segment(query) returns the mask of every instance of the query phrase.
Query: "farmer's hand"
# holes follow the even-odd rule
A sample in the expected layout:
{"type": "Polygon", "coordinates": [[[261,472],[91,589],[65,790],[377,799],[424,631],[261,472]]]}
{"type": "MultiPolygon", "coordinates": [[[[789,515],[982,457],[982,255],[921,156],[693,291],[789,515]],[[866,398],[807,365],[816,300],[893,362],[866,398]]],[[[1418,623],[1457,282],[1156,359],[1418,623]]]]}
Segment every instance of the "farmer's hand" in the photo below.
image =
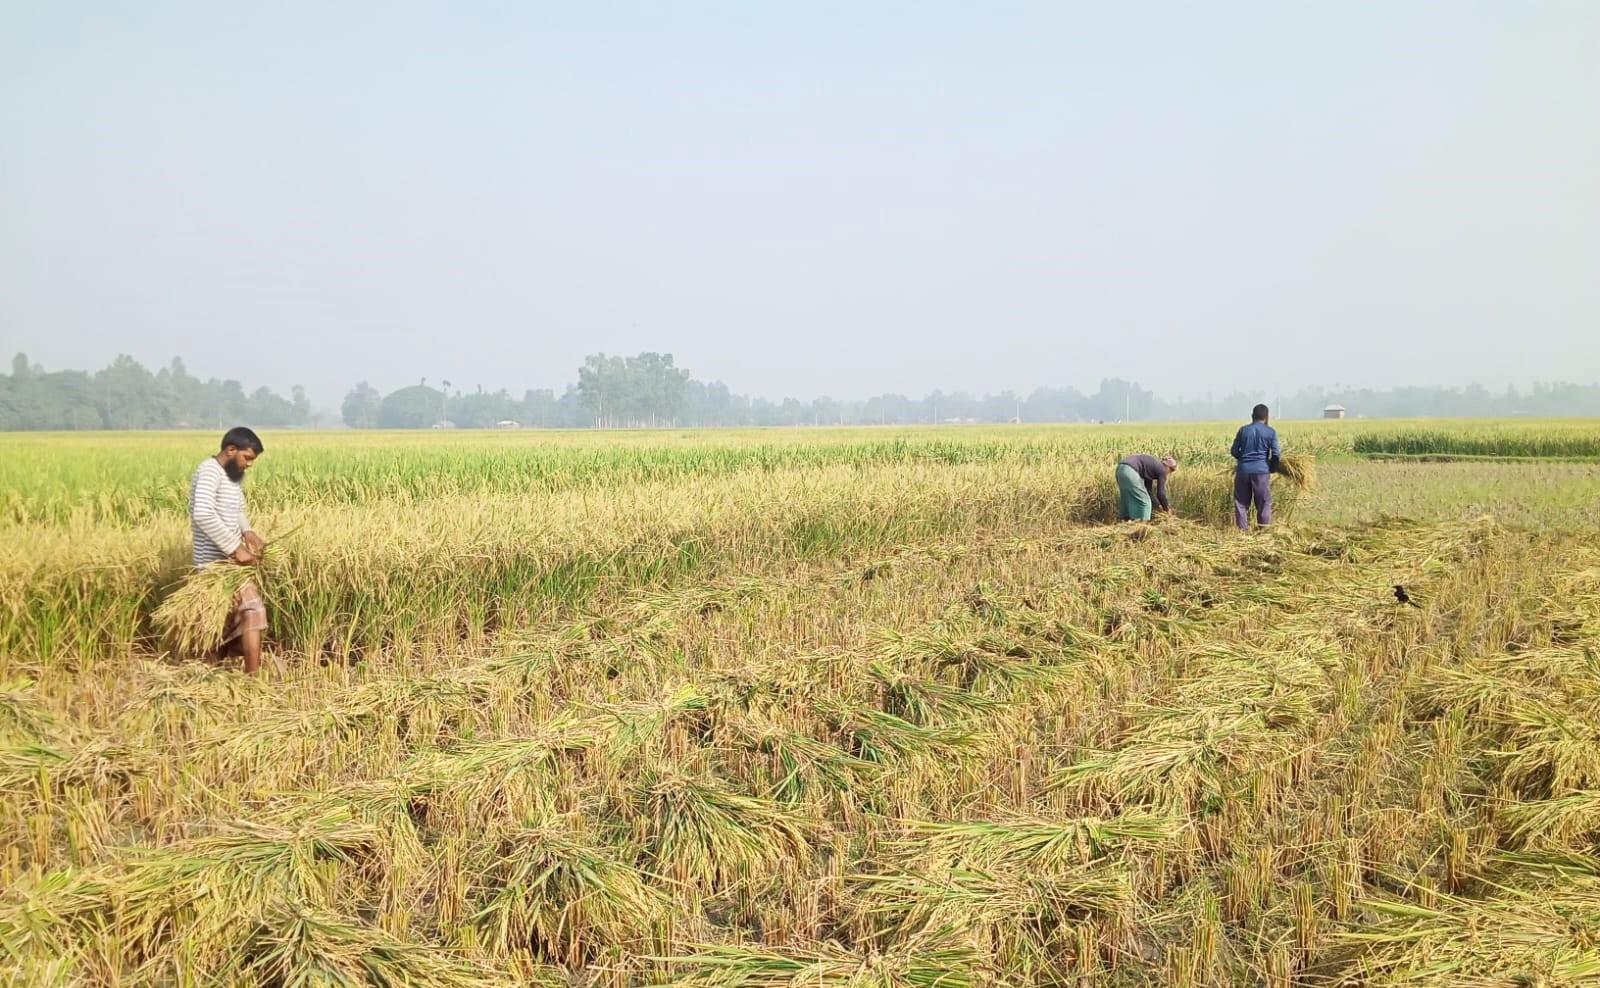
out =
{"type": "Polygon", "coordinates": [[[252,531],[243,533],[242,538],[245,545],[249,548],[252,553],[258,557],[264,552],[265,546],[265,541],[256,533],[252,531]]]}
{"type": "Polygon", "coordinates": [[[230,558],[238,564],[247,566],[255,564],[258,560],[258,556],[252,552],[248,544],[243,543],[232,553],[230,558]]]}

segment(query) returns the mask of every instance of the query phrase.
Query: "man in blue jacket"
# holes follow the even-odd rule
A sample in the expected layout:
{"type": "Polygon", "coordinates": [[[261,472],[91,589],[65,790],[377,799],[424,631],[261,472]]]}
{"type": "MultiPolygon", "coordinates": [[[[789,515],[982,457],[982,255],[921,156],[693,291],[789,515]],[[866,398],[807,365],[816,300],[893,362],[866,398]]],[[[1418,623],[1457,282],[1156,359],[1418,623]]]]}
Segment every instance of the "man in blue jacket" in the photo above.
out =
{"type": "Polygon", "coordinates": [[[1258,404],[1252,409],[1252,423],[1239,428],[1230,452],[1237,462],[1234,486],[1235,518],[1239,529],[1248,531],[1250,524],[1250,505],[1255,504],[1258,526],[1268,526],[1272,519],[1270,473],[1282,456],[1276,432],[1268,425],[1269,411],[1265,404],[1258,404]]]}

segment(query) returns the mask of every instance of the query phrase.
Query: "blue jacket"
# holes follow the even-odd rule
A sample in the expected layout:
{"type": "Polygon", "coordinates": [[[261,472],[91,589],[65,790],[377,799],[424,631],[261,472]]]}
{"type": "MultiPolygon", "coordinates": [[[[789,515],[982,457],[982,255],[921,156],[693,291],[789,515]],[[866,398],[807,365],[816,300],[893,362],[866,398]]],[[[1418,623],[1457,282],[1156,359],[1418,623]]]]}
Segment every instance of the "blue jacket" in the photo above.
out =
{"type": "Polygon", "coordinates": [[[1269,458],[1276,459],[1282,457],[1276,431],[1263,422],[1253,422],[1238,429],[1230,454],[1237,460],[1237,472],[1249,475],[1269,473],[1269,458]]]}

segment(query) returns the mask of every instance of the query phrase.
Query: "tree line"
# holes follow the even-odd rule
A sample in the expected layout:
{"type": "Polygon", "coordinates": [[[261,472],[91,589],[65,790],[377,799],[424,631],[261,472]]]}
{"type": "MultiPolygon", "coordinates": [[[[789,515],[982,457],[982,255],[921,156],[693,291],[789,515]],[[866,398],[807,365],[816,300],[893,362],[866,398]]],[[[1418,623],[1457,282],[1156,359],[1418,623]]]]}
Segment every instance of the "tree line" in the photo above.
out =
{"type": "MultiPolygon", "coordinates": [[[[1406,387],[1383,390],[1310,387],[1282,396],[1238,392],[1220,397],[1165,399],[1134,382],[1108,377],[1091,393],[1068,387],[1041,387],[1025,394],[1011,391],[988,394],[935,391],[919,397],[888,393],[862,399],[771,399],[735,393],[723,381],[698,381],[664,352],[627,356],[591,354],[564,390],[465,391],[444,380],[431,387],[427,380],[384,394],[363,380],[344,396],[339,419],[352,428],[490,428],[509,424],[529,428],[770,426],[1239,419],[1258,401],[1269,402],[1276,418],[1316,418],[1328,404],[1339,404],[1360,417],[1600,415],[1600,385],[1554,383],[1492,391],[1476,383],[1462,388],[1406,387]]],[[[239,423],[272,428],[324,425],[301,386],[285,397],[263,386],[247,393],[240,381],[193,377],[178,358],[153,373],[125,354],[100,371],[48,371],[17,354],[10,375],[0,375],[0,430],[222,428],[239,423]]]]}
{"type": "Polygon", "coordinates": [[[119,356],[106,367],[92,374],[81,370],[48,371],[20,353],[13,358],[11,375],[0,375],[0,430],[152,429],[173,428],[224,428],[243,421],[266,427],[292,427],[312,424],[312,407],[303,387],[295,386],[287,398],[264,386],[247,393],[237,380],[202,379],[189,374],[180,358],[153,373],[131,357],[119,356]]]}
{"type": "Polygon", "coordinates": [[[418,428],[443,423],[456,427],[484,428],[503,423],[550,428],[683,426],[709,427],[1031,422],[1035,423],[1242,419],[1257,402],[1269,402],[1278,418],[1318,418],[1329,405],[1341,405],[1358,417],[1561,416],[1600,416],[1600,384],[1536,383],[1526,392],[1510,387],[1496,393],[1476,383],[1462,388],[1406,387],[1383,390],[1309,387],[1284,396],[1236,392],[1221,397],[1164,399],[1133,381],[1105,378],[1092,393],[1069,387],[1039,387],[1024,395],[1010,390],[986,395],[936,390],[920,397],[889,393],[853,400],[784,398],[780,400],[737,394],[721,381],[702,382],[675,365],[671,354],[646,353],[628,357],[591,354],[565,391],[528,390],[519,399],[507,391],[465,393],[428,387],[426,381],[384,396],[362,381],[346,396],[342,410],[345,423],[353,427],[418,428]]]}

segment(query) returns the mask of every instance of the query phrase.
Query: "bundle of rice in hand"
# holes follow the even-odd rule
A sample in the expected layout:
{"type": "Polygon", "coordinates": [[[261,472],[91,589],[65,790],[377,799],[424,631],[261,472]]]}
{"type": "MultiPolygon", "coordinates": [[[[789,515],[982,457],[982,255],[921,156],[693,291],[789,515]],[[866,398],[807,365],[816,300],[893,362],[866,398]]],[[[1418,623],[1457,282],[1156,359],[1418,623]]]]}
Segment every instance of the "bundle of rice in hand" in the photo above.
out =
{"type": "Polygon", "coordinates": [[[1311,490],[1315,485],[1315,457],[1308,455],[1298,455],[1290,454],[1280,458],[1276,472],[1290,482],[1296,490],[1305,491],[1311,490]]]}
{"type": "Polygon", "coordinates": [[[268,545],[257,565],[243,566],[227,562],[214,563],[188,575],[180,586],[171,592],[152,613],[153,624],[181,656],[199,656],[213,653],[221,646],[226,623],[233,609],[234,596],[242,586],[253,581],[264,598],[268,594],[268,576],[283,561],[284,550],[279,541],[268,545]]]}

